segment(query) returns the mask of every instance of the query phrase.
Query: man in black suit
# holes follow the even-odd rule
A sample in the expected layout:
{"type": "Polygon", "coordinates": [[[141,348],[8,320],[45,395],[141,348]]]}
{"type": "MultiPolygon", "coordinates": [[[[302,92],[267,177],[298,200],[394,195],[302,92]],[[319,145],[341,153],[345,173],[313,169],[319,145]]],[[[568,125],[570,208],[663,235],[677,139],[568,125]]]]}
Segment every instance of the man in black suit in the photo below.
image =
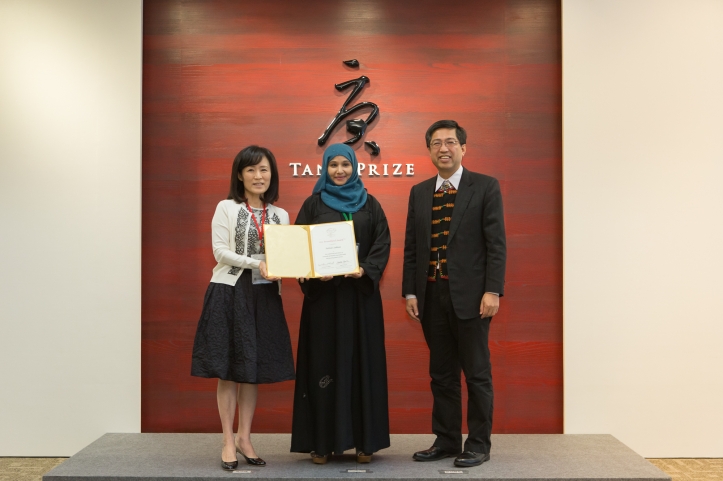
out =
{"type": "Polygon", "coordinates": [[[432,461],[456,455],[454,465],[462,467],[475,466],[489,460],[493,405],[493,392],[488,338],[490,322],[499,309],[499,297],[503,295],[506,257],[506,244],[501,194],[498,181],[491,177],[464,169],[461,164],[466,151],[466,131],[453,120],[441,120],[433,124],[426,133],[426,142],[431,159],[439,175],[414,186],[410,192],[404,251],[403,294],[406,298],[406,310],[411,318],[421,322],[425,338],[430,351],[430,372],[433,397],[432,431],[437,436],[432,448],[414,453],[413,458],[418,461],[432,461]],[[460,370],[464,371],[468,390],[468,436],[462,453],[462,419],[460,370]]]}

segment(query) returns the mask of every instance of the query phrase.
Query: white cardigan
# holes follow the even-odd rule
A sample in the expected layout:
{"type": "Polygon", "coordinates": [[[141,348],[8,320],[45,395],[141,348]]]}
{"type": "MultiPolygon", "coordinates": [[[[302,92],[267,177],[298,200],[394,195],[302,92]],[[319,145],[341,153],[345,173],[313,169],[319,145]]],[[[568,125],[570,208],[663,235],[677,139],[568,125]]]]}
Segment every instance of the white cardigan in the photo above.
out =
{"type": "MultiPolygon", "coordinates": [[[[237,204],[232,198],[219,202],[212,220],[212,243],[214,256],[218,263],[213,270],[211,282],[234,286],[244,269],[259,268],[260,260],[246,256],[249,229],[253,222],[250,218],[251,214],[248,210],[245,203],[237,204]]],[[[284,210],[268,203],[267,207],[268,213],[267,223],[289,224],[289,214],[284,210]]]]}

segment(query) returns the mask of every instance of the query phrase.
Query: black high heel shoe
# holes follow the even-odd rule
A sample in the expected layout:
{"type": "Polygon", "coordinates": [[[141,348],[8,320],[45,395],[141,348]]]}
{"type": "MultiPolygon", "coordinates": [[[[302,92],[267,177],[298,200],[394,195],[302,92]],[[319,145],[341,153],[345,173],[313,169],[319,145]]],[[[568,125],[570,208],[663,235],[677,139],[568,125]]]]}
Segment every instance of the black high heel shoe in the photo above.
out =
{"type": "Polygon", "coordinates": [[[238,466],[238,460],[236,460],[231,462],[227,462],[222,459],[221,462],[222,467],[224,470],[231,471],[235,470],[238,466]]]}
{"type": "Polygon", "coordinates": [[[236,448],[237,453],[241,454],[249,465],[263,467],[261,466],[266,466],[266,462],[261,458],[257,457],[258,458],[250,458],[245,455],[240,449],[237,445],[236,448]]]}

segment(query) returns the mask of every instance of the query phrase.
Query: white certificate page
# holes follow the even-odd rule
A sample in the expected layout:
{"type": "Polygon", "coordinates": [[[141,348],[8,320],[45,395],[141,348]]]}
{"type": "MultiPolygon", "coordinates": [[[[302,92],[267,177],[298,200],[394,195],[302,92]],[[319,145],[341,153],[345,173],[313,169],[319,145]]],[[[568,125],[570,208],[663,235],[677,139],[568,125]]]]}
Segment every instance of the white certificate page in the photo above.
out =
{"type": "Polygon", "coordinates": [[[353,226],[352,222],[336,222],[338,223],[319,224],[310,226],[310,232],[313,254],[313,258],[315,275],[321,277],[354,273],[358,272],[358,265],[357,252],[353,226]]]}
{"type": "Polygon", "coordinates": [[[289,225],[264,224],[264,240],[266,247],[266,259],[268,272],[270,277],[285,277],[289,278],[311,277],[312,273],[311,260],[307,230],[303,226],[289,225]]]}

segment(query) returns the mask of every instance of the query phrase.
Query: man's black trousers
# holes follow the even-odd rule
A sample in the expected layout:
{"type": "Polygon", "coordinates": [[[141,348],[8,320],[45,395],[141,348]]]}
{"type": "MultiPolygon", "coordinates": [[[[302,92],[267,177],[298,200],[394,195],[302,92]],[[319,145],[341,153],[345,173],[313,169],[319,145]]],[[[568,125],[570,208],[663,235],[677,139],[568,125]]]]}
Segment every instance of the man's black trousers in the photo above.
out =
{"type": "Polygon", "coordinates": [[[465,375],[468,392],[468,404],[467,419],[469,434],[463,450],[489,454],[491,446],[491,433],[493,409],[493,391],[488,337],[491,318],[460,319],[455,315],[450,296],[448,281],[438,277],[436,281],[427,283],[424,312],[422,318],[422,326],[425,338],[430,351],[430,366],[431,388],[434,400],[433,409],[432,429],[437,438],[434,445],[447,451],[457,453],[462,451],[461,370],[465,375]]]}

